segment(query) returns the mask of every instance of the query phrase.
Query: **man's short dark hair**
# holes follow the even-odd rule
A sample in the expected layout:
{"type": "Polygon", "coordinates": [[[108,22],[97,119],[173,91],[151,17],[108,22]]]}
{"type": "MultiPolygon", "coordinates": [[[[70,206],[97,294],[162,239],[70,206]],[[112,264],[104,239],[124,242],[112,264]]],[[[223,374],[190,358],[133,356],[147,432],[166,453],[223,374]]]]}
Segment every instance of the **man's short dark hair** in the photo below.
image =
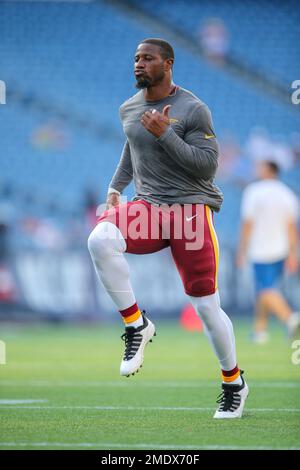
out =
{"type": "Polygon", "coordinates": [[[174,51],[172,46],[166,41],[162,39],[156,38],[148,38],[141,41],[141,44],[152,44],[157,46],[160,47],[161,51],[161,55],[165,61],[166,58],[167,59],[173,59],[174,61],[174,51]]]}
{"type": "Polygon", "coordinates": [[[274,175],[278,175],[280,171],[279,165],[275,162],[270,160],[266,160],[268,161],[263,162],[267,165],[274,175]]]}

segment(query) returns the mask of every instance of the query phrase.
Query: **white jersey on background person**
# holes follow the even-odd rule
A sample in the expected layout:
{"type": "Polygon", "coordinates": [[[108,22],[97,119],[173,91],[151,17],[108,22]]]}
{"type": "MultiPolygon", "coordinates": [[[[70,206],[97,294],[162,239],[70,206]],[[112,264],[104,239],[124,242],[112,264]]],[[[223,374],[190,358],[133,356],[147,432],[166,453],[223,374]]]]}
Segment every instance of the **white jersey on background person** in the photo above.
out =
{"type": "Polygon", "coordinates": [[[251,220],[253,224],[249,242],[248,255],[250,260],[255,263],[272,263],[283,259],[287,257],[289,250],[288,227],[287,221],[292,219],[296,222],[298,217],[299,209],[298,199],[291,189],[283,183],[277,179],[265,179],[251,184],[245,189],[242,198],[241,215],[243,221],[251,220]]]}

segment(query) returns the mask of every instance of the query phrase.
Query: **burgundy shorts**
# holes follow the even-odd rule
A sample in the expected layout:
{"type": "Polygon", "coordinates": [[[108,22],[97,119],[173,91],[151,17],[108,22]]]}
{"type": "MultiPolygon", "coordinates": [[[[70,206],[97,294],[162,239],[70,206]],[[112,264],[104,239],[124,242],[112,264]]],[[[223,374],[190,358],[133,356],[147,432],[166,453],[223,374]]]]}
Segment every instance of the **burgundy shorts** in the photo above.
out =
{"type": "Polygon", "coordinates": [[[186,294],[197,297],[213,294],[217,288],[217,278],[219,253],[217,237],[213,225],[213,212],[207,205],[199,204],[173,205],[155,205],[142,200],[125,203],[105,211],[99,218],[97,224],[105,221],[113,223],[120,229],[127,245],[126,252],[136,254],[145,254],[157,252],[165,248],[170,247],[173,258],[183,283],[186,294]]]}

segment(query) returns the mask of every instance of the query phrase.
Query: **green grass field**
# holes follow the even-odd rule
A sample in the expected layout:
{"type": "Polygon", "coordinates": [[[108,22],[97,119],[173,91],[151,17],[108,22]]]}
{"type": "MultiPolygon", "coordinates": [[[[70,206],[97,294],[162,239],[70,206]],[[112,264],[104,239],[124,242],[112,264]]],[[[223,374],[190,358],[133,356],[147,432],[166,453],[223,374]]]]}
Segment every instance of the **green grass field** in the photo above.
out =
{"type": "Polygon", "coordinates": [[[250,324],[235,322],[240,367],[244,368],[250,391],[243,418],[239,420],[212,420],[217,396],[220,392],[218,365],[203,334],[186,332],[176,325],[156,322],[158,333],[153,343],[147,346],[144,367],[135,377],[123,378],[119,377],[119,365],[124,345],[119,338],[122,331],[121,326],[63,327],[44,326],[0,327],[0,339],[6,342],[7,364],[0,366],[0,449],[234,449],[300,449],[300,365],[293,365],[291,361],[292,349],[279,325],[273,325],[271,342],[263,346],[254,346],[249,339],[250,324]],[[21,400],[14,403],[4,400],[21,400]]]}

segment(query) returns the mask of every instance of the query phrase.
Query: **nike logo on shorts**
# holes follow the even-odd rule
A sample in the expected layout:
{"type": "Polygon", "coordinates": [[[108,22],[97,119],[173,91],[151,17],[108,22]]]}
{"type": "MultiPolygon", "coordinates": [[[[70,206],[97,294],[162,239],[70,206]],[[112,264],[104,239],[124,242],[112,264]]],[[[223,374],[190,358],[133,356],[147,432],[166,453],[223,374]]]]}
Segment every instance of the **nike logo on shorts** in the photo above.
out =
{"type": "Polygon", "coordinates": [[[189,222],[190,221],[198,215],[199,214],[195,214],[195,215],[190,217],[186,217],[186,221],[189,222]]]}

